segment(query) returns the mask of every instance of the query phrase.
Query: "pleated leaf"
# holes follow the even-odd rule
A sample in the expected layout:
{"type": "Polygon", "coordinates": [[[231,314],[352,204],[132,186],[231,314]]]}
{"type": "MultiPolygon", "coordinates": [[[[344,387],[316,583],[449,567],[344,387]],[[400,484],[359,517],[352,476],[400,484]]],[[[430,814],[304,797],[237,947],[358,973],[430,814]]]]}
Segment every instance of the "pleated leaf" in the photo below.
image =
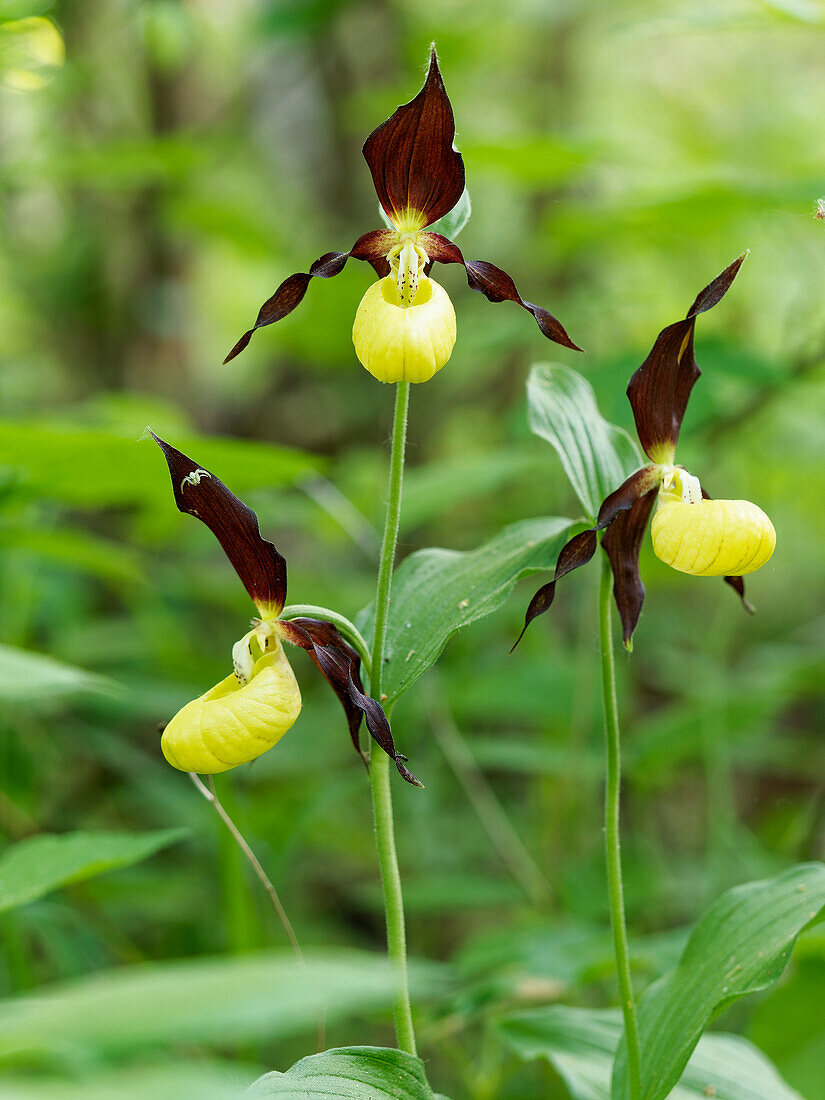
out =
{"type": "MultiPolygon", "coordinates": [[[[553,567],[574,521],[563,517],[549,517],[518,522],[505,528],[491,540],[475,550],[463,552],[431,547],[409,555],[394,575],[383,679],[383,689],[389,705],[403,694],[438,658],[451,635],[458,630],[498,609],[520,577],[553,567]]],[[[360,615],[359,624],[366,633],[372,633],[373,610],[371,606],[360,615]]],[[[509,647],[509,639],[502,639],[502,657],[509,647]]]]}
{"type": "Polygon", "coordinates": [[[531,430],[554,447],[588,518],[595,522],[602,501],[643,463],[638,450],[628,433],[604,419],[599,411],[592,386],[577,372],[559,364],[539,363],[532,367],[527,384],[529,422],[531,430]]]}
{"type": "Polygon", "coordinates": [[[419,1059],[399,1050],[375,1047],[349,1047],[328,1050],[302,1059],[285,1072],[268,1073],[255,1082],[248,1094],[253,1097],[280,1097],[284,1100],[303,1100],[315,1096],[332,1100],[410,1100],[436,1100],[425,1076],[423,1064],[419,1059]]]}
{"type": "MultiPolygon", "coordinates": [[[[744,884],[724,893],[694,928],[677,967],[653,984],[642,997],[639,1007],[643,1100],[663,1100],[671,1094],[707,1024],[736,999],[772,985],[785,970],[796,938],[805,927],[821,918],[825,901],[825,864],[800,864],[770,879],[744,884]]],[[[612,1095],[613,1100],[628,1100],[626,1048],[623,1041],[617,1052],[612,1095]]]]}
{"type": "MultiPolygon", "coordinates": [[[[120,967],[0,1001],[0,1060],[47,1058],[71,1049],[77,1056],[111,1055],[176,1044],[214,1044],[222,1049],[239,1041],[314,1033],[321,1012],[329,1025],[353,1013],[385,1008],[392,1003],[392,972],[382,957],[355,951],[308,951],[304,966],[284,952],[256,952],[237,957],[200,958],[120,967]]],[[[422,983],[431,988],[438,975],[433,968],[413,970],[414,984],[423,973],[422,983]]]]}
{"type": "MultiPolygon", "coordinates": [[[[611,1073],[615,1049],[623,1030],[621,1016],[616,1010],[589,1010],[557,1005],[504,1017],[499,1023],[500,1034],[506,1046],[524,1060],[546,1059],[564,1081],[572,1100],[610,1100],[611,1073]]],[[[666,1094],[672,1100],[798,1100],[803,1099],[784,1082],[767,1058],[752,1044],[737,1036],[713,1033],[702,1038],[692,1055],[680,1083],[666,1094]]]]}

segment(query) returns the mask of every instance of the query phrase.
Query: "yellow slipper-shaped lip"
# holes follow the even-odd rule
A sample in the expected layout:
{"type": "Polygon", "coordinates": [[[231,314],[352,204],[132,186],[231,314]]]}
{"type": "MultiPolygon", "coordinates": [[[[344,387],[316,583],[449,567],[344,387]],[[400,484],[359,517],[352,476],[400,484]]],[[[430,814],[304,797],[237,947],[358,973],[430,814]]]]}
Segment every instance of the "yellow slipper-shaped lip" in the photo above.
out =
{"type": "Polygon", "coordinates": [[[358,308],[352,333],[355,350],[360,362],[379,381],[390,383],[405,381],[416,383],[428,381],[450,358],[456,339],[456,319],[451,301],[445,290],[433,280],[426,277],[420,279],[413,304],[404,306],[401,302],[395,279],[391,275],[370,285],[358,308]]]}
{"type": "Polygon", "coordinates": [[[274,650],[256,660],[249,682],[241,686],[234,675],[230,675],[201,696],[185,705],[166,726],[161,739],[161,747],[167,762],[181,771],[209,774],[219,773],[256,758],[274,746],[294,724],[301,710],[301,695],[296,679],[280,643],[276,641],[274,650]]]}
{"type": "Polygon", "coordinates": [[[776,545],[776,532],[768,516],[757,506],[749,501],[713,499],[690,503],[669,496],[661,498],[651,528],[654,551],[659,558],[676,570],[698,576],[742,576],[756,571],[770,559],[776,545]]]}

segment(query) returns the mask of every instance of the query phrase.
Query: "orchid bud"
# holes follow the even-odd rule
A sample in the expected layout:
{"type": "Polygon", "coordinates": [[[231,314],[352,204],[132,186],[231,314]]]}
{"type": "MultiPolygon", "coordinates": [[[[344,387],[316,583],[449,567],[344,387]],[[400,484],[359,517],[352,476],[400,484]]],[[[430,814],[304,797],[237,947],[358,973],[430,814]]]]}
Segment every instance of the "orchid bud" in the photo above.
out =
{"type": "Polygon", "coordinates": [[[296,721],[301,709],[301,696],[297,682],[280,643],[276,642],[275,647],[255,661],[248,682],[241,684],[235,675],[230,675],[203,695],[185,705],[167,725],[162,736],[161,747],[167,762],[181,771],[211,774],[222,772],[254,759],[275,745],[296,721]]]}
{"type": "Polygon", "coordinates": [[[756,571],[770,559],[776,545],[776,532],[768,516],[757,505],[744,500],[705,499],[691,502],[671,493],[661,493],[651,529],[654,552],[662,561],[679,571],[698,576],[742,576],[756,571]]]}
{"type": "Polygon", "coordinates": [[[433,280],[421,275],[410,304],[404,304],[396,277],[390,275],[370,286],[358,307],[352,333],[356,353],[363,366],[379,381],[390,383],[405,381],[416,383],[428,381],[450,358],[456,340],[456,322],[453,306],[445,290],[433,280]]]}

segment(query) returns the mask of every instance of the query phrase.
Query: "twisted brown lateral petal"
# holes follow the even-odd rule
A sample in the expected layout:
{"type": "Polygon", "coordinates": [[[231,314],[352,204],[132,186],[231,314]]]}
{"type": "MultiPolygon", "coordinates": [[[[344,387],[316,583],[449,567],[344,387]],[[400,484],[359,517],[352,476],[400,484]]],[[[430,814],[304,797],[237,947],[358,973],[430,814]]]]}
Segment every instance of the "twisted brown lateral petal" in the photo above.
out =
{"type": "MultiPolygon", "coordinates": [[[[722,580],[732,588],[740,598],[744,610],[749,614],[755,614],[756,609],[752,603],[746,598],[745,591],[745,584],[743,576],[725,576],[722,580]]],[[[703,487],[701,491],[704,499],[708,500],[712,499],[703,487]]]]}
{"type": "MultiPolygon", "coordinates": [[[[515,649],[531,622],[550,608],[554,599],[556,583],[565,575],[590,561],[596,551],[598,531],[606,530],[602,543],[610,559],[614,575],[614,591],[624,626],[626,613],[623,607],[630,608],[631,583],[626,562],[636,561],[636,578],[643,600],[644,590],[638,577],[638,554],[642,536],[658,487],[660,475],[655,466],[649,465],[638,469],[616,490],[605,499],[600,508],[596,526],[579,533],[563,547],[556,564],[553,580],[542,586],[533,597],[526,612],[524,626],[511,651],[515,649]],[[619,524],[619,520],[636,509],[637,504],[649,498],[649,503],[640,532],[636,531],[635,522],[619,524]],[[619,528],[615,538],[608,542],[608,536],[618,524],[619,528]],[[620,602],[620,588],[623,596],[620,602]],[[629,595],[625,601],[624,592],[629,595]]],[[[634,629],[641,606],[641,601],[632,624],[634,629]]]]}
{"type": "Polygon", "coordinates": [[[354,746],[364,760],[358,737],[362,716],[372,737],[394,762],[400,774],[408,783],[420,787],[424,786],[404,765],[407,758],[396,751],[388,720],[380,704],[364,693],[360,675],[360,658],[335,627],[325,621],[306,618],[300,618],[290,621],[279,620],[278,632],[286,640],[306,650],[335,692],[343,706],[354,746]]]}
{"type": "Polygon", "coordinates": [[[465,267],[469,287],[485,295],[490,302],[513,301],[532,314],[541,332],[547,338],[573,350],[583,350],[571,340],[560,321],[545,309],[525,300],[521,297],[511,276],[501,269],[486,261],[466,261],[457,245],[441,235],[434,233],[422,233],[419,240],[431,259],[444,264],[457,263],[465,267]]]}
{"type": "Polygon", "coordinates": [[[639,574],[639,554],[643,538],[659,489],[655,487],[633,501],[630,507],[617,513],[606,530],[602,540],[602,545],[610,561],[614,583],[613,589],[623,628],[623,640],[625,647],[632,650],[632,637],[639,619],[645,595],[645,589],[639,574]]]}
{"type": "Polygon", "coordinates": [[[645,361],[633,375],[628,386],[627,393],[633,412],[639,438],[645,453],[655,461],[671,461],[691,391],[700,374],[694,355],[694,332],[696,317],[716,305],[726,294],[746,257],[745,252],[699,293],[685,319],[672,324],[661,331],[645,361]]]}
{"type": "Polygon", "coordinates": [[[383,210],[394,225],[418,214],[418,229],[431,224],[451,210],[459,200],[464,188],[465,175],[462,155],[453,148],[455,128],[452,108],[443,83],[434,49],[432,49],[427,77],[422,88],[412,101],[398,108],[391,117],[372,132],[363,146],[363,153],[371,172],[376,192],[383,210]]]}
{"type": "Polygon", "coordinates": [[[255,604],[265,617],[277,615],[284,606],[287,589],[287,574],[286,561],[273,545],[261,537],[257,516],[216,477],[179,451],[155,435],[150,433],[162,450],[168,464],[175,500],[179,510],[196,517],[206,524],[216,537],[255,604]]]}
{"type": "Polygon", "coordinates": [[[552,604],[555,594],[556,583],[565,575],[590,561],[594,554],[597,546],[597,528],[592,528],[581,532],[568,541],[562,549],[557,560],[553,580],[543,585],[535,594],[531,600],[525,615],[525,621],[522,630],[510,651],[512,653],[521,640],[527,628],[534,619],[548,610],[552,604]]]}
{"type": "Polygon", "coordinates": [[[224,360],[224,364],[228,363],[245,349],[255,331],[283,319],[300,304],[312,278],[331,278],[343,271],[348,259],[352,258],[369,261],[380,278],[389,274],[389,266],[386,260],[386,254],[392,243],[392,233],[388,230],[373,230],[360,237],[349,252],[332,252],[325,254],[313,263],[308,272],[293,274],[283,281],[272,296],[261,307],[255,323],[238,341],[224,360]]]}
{"type": "MultiPolygon", "coordinates": [[[[359,691],[363,690],[360,674],[360,657],[332,624],[319,620],[307,618],[296,618],[281,625],[286,628],[295,627],[304,632],[313,644],[308,648],[302,636],[300,641],[317,667],[325,676],[338,697],[345,712],[351,737],[355,748],[366,764],[368,759],[360,748],[359,733],[363,712],[360,708],[354,706],[349,697],[349,678],[344,675],[345,687],[339,682],[340,678],[334,679],[327,676],[315,652],[316,644],[340,650],[342,655],[340,663],[342,671],[348,660],[353,682],[359,691]]],[[[288,636],[288,640],[296,644],[294,633],[288,636]]]]}
{"type": "Polygon", "coordinates": [[[740,598],[744,610],[749,614],[755,614],[756,610],[754,606],[746,597],[744,579],[740,576],[725,576],[723,579],[737,594],[740,598]]]}

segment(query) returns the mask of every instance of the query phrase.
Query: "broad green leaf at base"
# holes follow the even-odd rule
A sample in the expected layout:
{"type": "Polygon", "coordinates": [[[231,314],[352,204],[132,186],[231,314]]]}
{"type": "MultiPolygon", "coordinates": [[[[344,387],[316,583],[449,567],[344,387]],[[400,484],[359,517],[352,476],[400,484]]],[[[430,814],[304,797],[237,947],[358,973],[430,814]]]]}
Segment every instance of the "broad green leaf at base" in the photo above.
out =
{"type": "Polygon", "coordinates": [[[0,857],[0,912],[28,903],[62,886],[141,861],[187,835],[187,829],[167,829],[141,834],[121,832],[77,832],[60,835],[38,835],[22,841],[6,849],[0,857]]]}
{"type": "MultiPolygon", "coordinates": [[[[769,987],[784,972],[797,936],[808,925],[820,918],[825,902],[825,864],[800,864],[770,879],[745,884],[725,892],[696,925],[684,949],[678,966],[653,984],[642,997],[639,1006],[643,1099],[662,1100],[670,1095],[704,1029],[715,1016],[739,997],[769,987]]],[[[612,1100],[628,1100],[626,1049],[623,1041],[617,1053],[612,1100]]]]}
{"type": "Polygon", "coordinates": [[[309,1096],[334,1100],[436,1100],[425,1076],[423,1064],[419,1059],[399,1050],[374,1047],[348,1047],[328,1050],[302,1059],[287,1071],[266,1074],[250,1088],[249,1095],[255,1097],[281,1097],[285,1100],[306,1100],[309,1096]]]}
{"type": "Polygon", "coordinates": [[[118,684],[107,678],[76,667],[47,655],[7,645],[0,644],[0,702],[26,706],[50,705],[83,695],[112,695],[121,690],[118,684]]]}
{"type": "MultiPolygon", "coordinates": [[[[101,1054],[111,1056],[176,1044],[226,1045],[246,1040],[314,1033],[321,1012],[328,1024],[357,1012],[386,1008],[392,1003],[393,985],[391,969],[383,957],[360,951],[308,951],[302,966],[287,952],[258,952],[237,956],[176,960],[172,962],[124,966],[0,1001],[0,1060],[52,1061],[54,1055],[70,1051],[77,1061],[101,1054]]],[[[419,979],[431,988],[436,971],[413,968],[413,988],[419,979]]]]}
{"type": "MultiPolygon", "coordinates": [[[[524,1060],[544,1058],[553,1066],[563,1080],[573,1100],[610,1100],[611,1074],[615,1050],[623,1030],[620,1012],[612,1010],[587,1010],[559,1005],[504,1017],[499,1022],[500,1034],[506,1046],[524,1060]]],[[[691,1057],[681,1081],[666,1094],[672,1100],[802,1100],[798,1093],[789,1087],[762,1053],[748,1041],[733,1035],[711,1033],[704,1035],[691,1057]]]]}
{"type": "Polygon", "coordinates": [[[31,1077],[15,1074],[0,1082],[0,1100],[190,1100],[242,1100],[245,1090],[242,1082],[249,1077],[244,1067],[235,1067],[225,1063],[200,1060],[189,1063],[180,1060],[163,1064],[129,1066],[119,1070],[91,1071],[73,1079],[63,1079],[53,1076],[31,1077]]]}

